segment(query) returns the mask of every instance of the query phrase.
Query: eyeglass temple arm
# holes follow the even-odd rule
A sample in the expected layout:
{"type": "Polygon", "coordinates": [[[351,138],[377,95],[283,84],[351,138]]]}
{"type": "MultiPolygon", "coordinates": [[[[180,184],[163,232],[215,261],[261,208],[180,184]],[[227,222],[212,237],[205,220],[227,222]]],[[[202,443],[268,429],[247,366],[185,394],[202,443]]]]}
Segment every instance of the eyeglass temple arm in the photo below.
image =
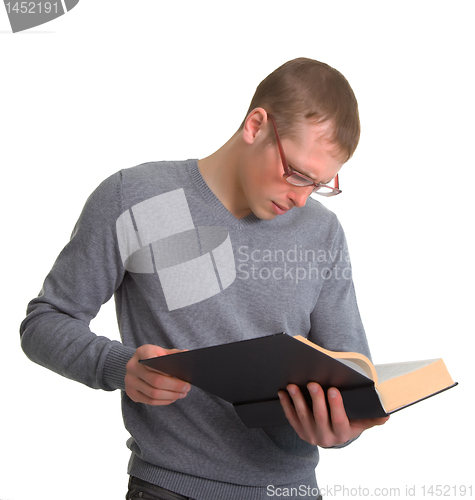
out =
{"type": "Polygon", "coordinates": [[[278,134],[276,125],[271,115],[268,113],[267,115],[271,122],[273,126],[278,147],[281,159],[283,164],[284,172],[288,175],[290,175],[290,170],[288,166],[280,139],[278,134]]]}

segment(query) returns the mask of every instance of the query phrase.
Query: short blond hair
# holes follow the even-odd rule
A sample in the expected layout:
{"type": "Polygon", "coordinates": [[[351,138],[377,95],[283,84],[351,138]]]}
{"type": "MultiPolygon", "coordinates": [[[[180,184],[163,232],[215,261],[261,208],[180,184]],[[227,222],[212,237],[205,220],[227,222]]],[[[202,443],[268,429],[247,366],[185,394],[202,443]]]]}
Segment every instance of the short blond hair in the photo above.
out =
{"type": "MultiPolygon", "coordinates": [[[[360,125],[357,100],[347,80],[339,71],[324,63],[309,58],[298,58],[287,62],[275,70],[259,84],[252,99],[246,118],[252,110],[260,107],[265,109],[274,119],[277,125],[280,137],[295,136],[299,125],[307,120],[314,123],[331,122],[333,126],[330,140],[338,149],[347,161],[353,154],[359,141],[360,133],[360,125]]],[[[245,119],[239,129],[244,127],[245,119]]]]}

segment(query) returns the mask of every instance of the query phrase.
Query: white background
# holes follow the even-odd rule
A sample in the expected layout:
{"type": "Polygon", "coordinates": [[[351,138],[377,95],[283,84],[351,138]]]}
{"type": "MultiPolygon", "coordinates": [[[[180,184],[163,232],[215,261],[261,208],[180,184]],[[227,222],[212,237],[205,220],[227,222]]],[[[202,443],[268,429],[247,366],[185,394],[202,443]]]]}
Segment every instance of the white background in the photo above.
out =
{"type": "MultiPolygon", "coordinates": [[[[300,55],[323,60],[346,75],[359,100],[363,136],[355,156],[341,171],[342,196],[325,201],[341,218],[349,242],[360,308],[376,363],[443,357],[459,387],[394,415],[386,426],[371,430],[345,450],[324,450],[316,475],[323,488],[399,488],[399,496],[406,497],[406,486],[413,486],[420,499],[425,485],[475,485],[473,478],[473,419],[474,249],[473,237],[474,193],[474,94],[472,1],[305,1],[165,2],[154,0],[82,0],[71,12],[52,22],[22,33],[12,34],[5,11],[0,8],[0,162],[2,170],[1,314],[2,318],[0,500],[116,499],[125,497],[128,454],[117,393],[97,392],[65,379],[30,362],[20,349],[18,329],[28,301],[39,292],[43,279],[69,236],[87,196],[108,174],[146,161],[207,156],[228,139],[239,126],[257,84],[281,63],[300,55]]],[[[118,339],[112,304],[107,305],[92,325],[94,332],[118,339]]]]}

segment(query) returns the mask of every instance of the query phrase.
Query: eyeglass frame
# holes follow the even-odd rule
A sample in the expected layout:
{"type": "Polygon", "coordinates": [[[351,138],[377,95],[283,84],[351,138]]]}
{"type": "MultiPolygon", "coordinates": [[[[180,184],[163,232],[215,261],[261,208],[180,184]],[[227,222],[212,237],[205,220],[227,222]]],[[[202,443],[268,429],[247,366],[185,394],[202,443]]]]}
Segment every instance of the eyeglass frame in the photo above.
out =
{"type": "Polygon", "coordinates": [[[282,145],[280,139],[274,119],[268,112],[267,115],[272,123],[276,138],[279,152],[283,166],[284,172],[283,177],[290,184],[299,187],[309,187],[313,185],[312,193],[315,193],[327,197],[338,195],[342,192],[339,188],[339,178],[337,174],[333,180],[334,182],[334,187],[328,185],[323,183],[317,183],[309,177],[293,169],[288,165],[282,145]],[[311,182],[307,185],[303,185],[295,184],[288,179],[293,175],[297,175],[311,182]],[[322,193],[318,191],[323,187],[331,190],[327,193],[322,193]]]}

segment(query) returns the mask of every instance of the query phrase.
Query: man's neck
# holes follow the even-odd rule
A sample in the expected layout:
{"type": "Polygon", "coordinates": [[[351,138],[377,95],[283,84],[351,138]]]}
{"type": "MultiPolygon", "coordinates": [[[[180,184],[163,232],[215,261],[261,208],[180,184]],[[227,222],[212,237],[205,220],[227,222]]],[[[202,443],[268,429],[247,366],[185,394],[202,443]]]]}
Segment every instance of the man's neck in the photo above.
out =
{"type": "Polygon", "coordinates": [[[203,178],[211,190],[231,214],[240,219],[249,215],[251,211],[245,198],[242,190],[239,173],[240,167],[240,158],[242,154],[244,146],[240,133],[236,133],[233,137],[218,150],[206,158],[198,160],[198,167],[203,178]]]}

